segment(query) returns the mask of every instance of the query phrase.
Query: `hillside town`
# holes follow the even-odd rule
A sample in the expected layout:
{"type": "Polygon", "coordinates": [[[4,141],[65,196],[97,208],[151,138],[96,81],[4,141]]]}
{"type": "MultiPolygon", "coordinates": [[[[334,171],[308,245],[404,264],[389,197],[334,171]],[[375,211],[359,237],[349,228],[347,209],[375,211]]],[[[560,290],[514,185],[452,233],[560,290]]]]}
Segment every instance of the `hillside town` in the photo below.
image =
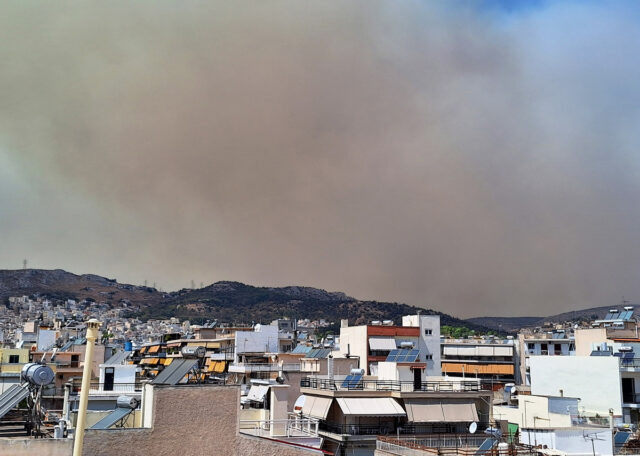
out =
{"type": "Polygon", "coordinates": [[[71,454],[100,454],[107,441],[110,454],[121,445],[123,454],[149,454],[153,445],[187,447],[191,441],[220,449],[213,454],[246,454],[247,448],[261,448],[257,454],[395,455],[484,454],[596,455],[634,454],[640,446],[638,431],[640,376],[640,323],[631,304],[610,309],[604,319],[550,323],[515,333],[451,338],[441,334],[440,316],[419,314],[354,326],[342,319],[336,332],[321,330],[331,322],[279,319],[270,322],[238,325],[215,321],[195,324],[175,318],[143,322],[123,316],[122,309],[112,309],[93,302],[60,301],[16,295],[1,308],[2,345],[0,349],[0,437],[0,454],[71,454]],[[185,434],[179,443],[158,431],[167,427],[185,434]],[[29,452],[18,453],[18,443],[29,452]]]}

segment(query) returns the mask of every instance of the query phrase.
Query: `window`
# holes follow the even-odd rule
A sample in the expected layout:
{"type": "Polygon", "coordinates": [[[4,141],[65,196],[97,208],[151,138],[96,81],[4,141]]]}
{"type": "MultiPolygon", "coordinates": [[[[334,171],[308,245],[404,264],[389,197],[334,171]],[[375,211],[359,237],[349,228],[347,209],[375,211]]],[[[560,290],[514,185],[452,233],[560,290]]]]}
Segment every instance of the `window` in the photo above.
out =
{"type": "Polygon", "coordinates": [[[431,354],[427,354],[426,356],[426,360],[431,360],[433,359],[433,355],[431,354]]]}
{"type": "Polygon", "coordinates": [[[11,364],[18,364],[19,362],[19,355],[9,355],[9,361],[7,361],[11,364]]]}
{"type": "Polygon", "coordinates": [[[432,329],[425,329],[424,331],[425,335],[432,335],[432,329]]]}
{"type": "Polygon", "coordinates": [[[75,368],[79,367],[79,355],[72,355],[71,358],[70,367],[75,368]]]}
{"type": "Polygon", "coordinates": [[[528,349],[530,350],[534,350],[535,348],[535,343],[528,343],[528,349]]]}

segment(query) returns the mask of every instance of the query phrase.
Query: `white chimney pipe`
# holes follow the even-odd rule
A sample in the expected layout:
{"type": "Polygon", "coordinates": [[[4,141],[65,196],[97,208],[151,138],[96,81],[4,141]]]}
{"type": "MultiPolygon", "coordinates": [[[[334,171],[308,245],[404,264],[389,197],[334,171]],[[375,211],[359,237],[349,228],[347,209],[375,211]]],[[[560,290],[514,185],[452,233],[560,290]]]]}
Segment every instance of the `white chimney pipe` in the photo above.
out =
{"type": "Polygon", "coordinates": [[[88,403],[92,366],[92,361],[94,349],[94,345],[98,335],[98,330],[101,324],[97,319],[92,319],[87,322],[86,340],[87,339],[84,363],[82,382],[80,396],[80,401],[75,432],[74,441],[73,456],[82,456],[83,448],[83,440],[86,423],[86,415],[88,403]]]}

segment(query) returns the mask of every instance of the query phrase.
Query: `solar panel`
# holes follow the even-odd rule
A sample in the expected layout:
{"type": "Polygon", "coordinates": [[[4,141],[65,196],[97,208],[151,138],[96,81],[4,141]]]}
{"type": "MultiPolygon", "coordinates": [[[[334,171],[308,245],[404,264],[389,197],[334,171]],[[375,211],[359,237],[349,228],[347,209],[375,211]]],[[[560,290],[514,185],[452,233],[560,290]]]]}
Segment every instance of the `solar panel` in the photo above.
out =
{"type": "Polygon", "coordinates": [[[109,428],[130,414],[134,410],[130,408],[118,407],[112,412],[108,415],[103,418],[91,427],[91,429],[98,429],[103,430],[109,428]]]}
{"type": "Polygon", "coordinates": [[[199,360],[191,359],[175,359],[169,366],[165,367],[151,383],[154,384],[164,384],[173,385],[178,384],[191,369],[197,366],[199,360]]]}
{"type": "Polygon", "coordinates": [[[341,386],[343,388],[352,389],[356,388],[361,387],[361,385],[362,375],[358,374],[356,375],[348,375],[344,380],[341,386]]]}
{"type": "Polygon", "coordinates": [[[477,455],[481,455],[487,452],[493,448],[493,447],[497,442],[497,440],[493,438],[487,438],[480,446],[477,450],[475,454],[477,455]]]}
{"type": "Polygon", "coordinates": [[[605,316],[604,320],[611,320],[612,318],[612,313],[610,312],[605,316]]]}
{"type": "Polygon", "coordinates": [[[419,354],[419,350],[413,349],[399,349],[395,350],[392,350],[385,361],[392,362],[415,362],[418,358],[419,354]]]}
{"type": "Polygon", "coordinates": [[[620,314],[619,319],[625,320],[626,321],[632,318],[633,311],[625,311],[620,314]]]}
{"type": "Polygon", "coordinates": [[[617,432],[614,437],[614,441],[616,446],[622,446],[626,443],[629,438],[631,434],[632,433],[626,432],[617,432]]]}
{"type": "Polygon", "coordinates": [[[4,416],[7,413],[17,405],[24,399],[29,395],[29,391],[26,385],[22,385],[14,384],[5,390],[0,397],[0,417],[4,416]]]}

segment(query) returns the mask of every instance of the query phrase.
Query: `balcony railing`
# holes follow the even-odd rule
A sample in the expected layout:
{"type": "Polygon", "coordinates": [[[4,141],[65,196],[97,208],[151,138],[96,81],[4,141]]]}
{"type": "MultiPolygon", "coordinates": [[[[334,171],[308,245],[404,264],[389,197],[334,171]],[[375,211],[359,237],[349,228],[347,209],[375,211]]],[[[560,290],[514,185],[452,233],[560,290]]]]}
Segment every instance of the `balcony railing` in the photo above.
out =
{"type": "Polygon", "coordinates": [[[229,365],[229,372],[237,372],[241,373],[248,372],[277,372],[281,370],[288,372],[300,372],[300,363],[286,363],[282,364],[274,363],[234,363],[229,365]]]}
{"type": "Polygon", "coordinates": [[[413,382],[407,381],[367,380],[362,380],[358,382],[344,382],[344,380],[334,380],[306,377],[300,380],[300,387],[307,388],[340,391],[358,391],[362,390],[371,391],[387,391],[410,392],[418,391],[429,392],[473,392],[490,390],[490,387],[484,385],[480,382],[472,381],[428,381],[422,382],[418,385],[413,382]]]}
{"type": "MultiPolygon", "coordinates": [[[[138,393],[142,391],[143,383],[139,382],[133,383],[118,383],[108,384],[97,382],[90,382],[89,394],[97,394],[124,393],[122,394],[131,393],[138,393]]],[[[70,395],[79,395],[81,389],[81,382],[77,380],[74,380],[71,385],[70,395]]]]}
{"type": "Polygon", "coordinates": [[[636,358],[626,359],[620,358],[620,360],[619,364],[620,368],[639,369],[640,369],[640,358],[636,358]]]}
{"type": "Polygon", "coordinates": [[[290,419],[274,420],[240,420],[239,428],[240,432],[243,432],[258,436],[264,436],[268,435],[292,437],[318,437],[319,420],[312,418],[303,418],[298,415],[290,414],[290,419]]]}

